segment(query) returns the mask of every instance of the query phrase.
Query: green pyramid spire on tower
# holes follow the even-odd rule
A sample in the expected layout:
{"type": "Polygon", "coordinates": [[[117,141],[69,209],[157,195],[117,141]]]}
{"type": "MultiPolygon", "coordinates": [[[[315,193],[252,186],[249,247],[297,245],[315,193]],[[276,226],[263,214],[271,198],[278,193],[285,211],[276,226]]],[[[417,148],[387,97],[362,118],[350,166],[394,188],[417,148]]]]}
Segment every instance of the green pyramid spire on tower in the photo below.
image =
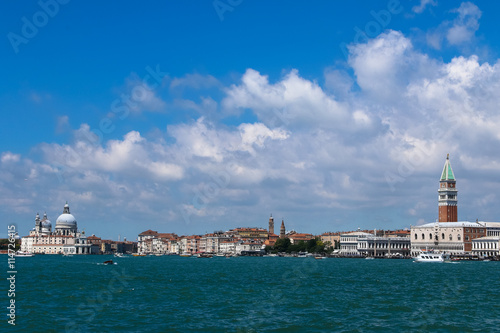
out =
{"type": "Polygon", "coordinates": [[[449,160],[449,154],[447,154],[446,162],[445,163],[442,174],[441,179],[441,181],[446,180],[455,180],[454,174],[449,160]]]}

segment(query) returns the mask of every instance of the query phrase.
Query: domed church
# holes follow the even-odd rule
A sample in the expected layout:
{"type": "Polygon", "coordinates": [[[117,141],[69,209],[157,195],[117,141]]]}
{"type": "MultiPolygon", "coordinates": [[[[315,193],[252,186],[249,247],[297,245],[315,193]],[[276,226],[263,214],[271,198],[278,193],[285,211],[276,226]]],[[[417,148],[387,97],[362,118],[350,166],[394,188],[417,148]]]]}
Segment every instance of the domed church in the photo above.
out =
{"type": "Polygon", "coordinates": [[[73,235],[75,236],[77,232],[77,222],[74,216],[70,212],[69,206],[67,202],[64,207],[63,212],[56,220],[55,234],[64,236],[73,235]]]}
{"type": "Polygon", "coordinates": [[[45,212],[42,220],[37,212],[35,219],[35,227],[30,232],[29,236],[23,237],[21,244],[21,250],[27,252],[33,253],[56,254],[95,254],[99,253],[99,249],[97,245],[93,245],[88,242],[84,231],[78,232],[76,218],[70,213],[70,209],[67,201],[64,206],[62,214],[57,218],[54,232],[52,232],[52,225],[45,212]]]}

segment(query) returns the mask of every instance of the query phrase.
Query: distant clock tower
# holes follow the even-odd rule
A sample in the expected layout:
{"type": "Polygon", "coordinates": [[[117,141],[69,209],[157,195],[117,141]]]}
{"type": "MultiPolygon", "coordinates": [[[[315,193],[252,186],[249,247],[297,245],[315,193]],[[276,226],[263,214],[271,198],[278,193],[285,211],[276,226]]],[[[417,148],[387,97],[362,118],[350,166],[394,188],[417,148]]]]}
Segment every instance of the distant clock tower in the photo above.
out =
{"type": "Polygon", "coordinates": [[[439,222],[458,222],[457,211],[457,197],[456,180],[453,173],[449,159],[449,155],[448,153],[445,163],[440,181],[440,186],[438,191],[439,197],[438,203],[439,207],[439,222]]]}

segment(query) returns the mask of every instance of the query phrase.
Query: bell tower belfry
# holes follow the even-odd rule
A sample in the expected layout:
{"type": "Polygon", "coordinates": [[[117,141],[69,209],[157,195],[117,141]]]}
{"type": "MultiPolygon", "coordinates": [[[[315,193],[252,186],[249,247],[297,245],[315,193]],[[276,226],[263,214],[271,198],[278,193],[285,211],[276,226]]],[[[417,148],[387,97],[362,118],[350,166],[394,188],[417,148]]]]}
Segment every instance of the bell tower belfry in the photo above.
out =
{"type": "Polygon", "coordinates": [[[272,217],[272,213],[269,219],[269,234],[274,234],[274,218],[272,217]]]}
{"type": "Polygon", "coordinates": [[[439,214],[439,222],[458,222],[457,211],[457,196],[456,181],[449,159],[449,155],[448,153],[445,163],[440,181],[440,185],[438,190],[439,200],[438,198],[439,214]]]}
{"type": "Polygon", "coordinates": [[[282,218],[282,221],[280,229],[280,234],[279,238],[284,238],[286,237],[285,230],[286,232],[285,228],[284,221],[282,218]]]}

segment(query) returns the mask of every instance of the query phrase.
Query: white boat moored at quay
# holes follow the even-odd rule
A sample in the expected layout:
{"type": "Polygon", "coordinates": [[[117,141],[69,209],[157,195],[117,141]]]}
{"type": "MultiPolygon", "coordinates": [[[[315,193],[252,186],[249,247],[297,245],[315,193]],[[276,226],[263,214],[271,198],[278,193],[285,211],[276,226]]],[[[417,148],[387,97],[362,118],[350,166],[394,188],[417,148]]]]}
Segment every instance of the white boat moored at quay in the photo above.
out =
{"type": "Polygon", "coordinates": [[[415,262],[443,262],[450,261],[450,255],[442,252],[439,252],[431,250],[422,250],[417,256],[413,258],[415,262]]]}
{"type": "Polygon", "coordinates": [[[29,252],[17,251],[14,255],[14,257],[33,257],[34,255],[34,254],[29,252]]]}

